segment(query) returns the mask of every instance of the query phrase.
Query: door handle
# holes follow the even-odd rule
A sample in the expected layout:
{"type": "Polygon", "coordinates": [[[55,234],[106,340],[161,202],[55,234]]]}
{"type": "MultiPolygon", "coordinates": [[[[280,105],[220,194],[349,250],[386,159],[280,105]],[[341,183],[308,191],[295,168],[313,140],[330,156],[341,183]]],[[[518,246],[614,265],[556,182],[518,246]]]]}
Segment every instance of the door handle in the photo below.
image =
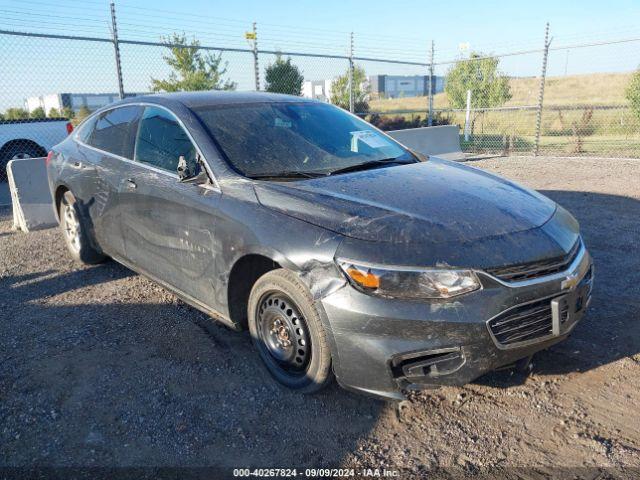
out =
{"type": "Polygon", "coordinates": [[[84,167],[83,166],[82,162],[78,161],[76,161],[73,163],[74,167],[75,167],[80,169],[84,167]]]}
{"type": "Polygon", "coordinates": [[[136,183],[133,179],[130,178],[126,180],[126,184],[129,189],[135,189],[137,188],[137,184],[136,183]]]}

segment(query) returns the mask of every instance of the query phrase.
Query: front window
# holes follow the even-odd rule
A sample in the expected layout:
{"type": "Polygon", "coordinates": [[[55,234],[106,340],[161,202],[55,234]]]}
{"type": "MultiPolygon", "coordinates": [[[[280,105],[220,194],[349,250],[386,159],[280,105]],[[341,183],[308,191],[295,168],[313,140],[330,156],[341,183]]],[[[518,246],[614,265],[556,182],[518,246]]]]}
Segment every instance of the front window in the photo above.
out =
{"type": "Polygon", "coordinates": [[[173,115],[164,109],[156,107],[146,107],[141,119],[136,140],[135,155],[135,160],[173,173],[177,171],[179,158],[183,155],[188,165],[193,166],[196,162],[196,149],[184,130],[173,115]]]}
{"type": "Polygon", "coordinates": [[[347,113],[336,107],[327,104],[306,102],[288,102],[268,103],[257,103],[202,107],[195,110],[233,167],[247,177],[274,176],[285,173],[314,174],[325,174],[359,165],[390,160],[407,161],[416,161],[413,155],[394,141],[379,132],[364,121],[347,113]]]}

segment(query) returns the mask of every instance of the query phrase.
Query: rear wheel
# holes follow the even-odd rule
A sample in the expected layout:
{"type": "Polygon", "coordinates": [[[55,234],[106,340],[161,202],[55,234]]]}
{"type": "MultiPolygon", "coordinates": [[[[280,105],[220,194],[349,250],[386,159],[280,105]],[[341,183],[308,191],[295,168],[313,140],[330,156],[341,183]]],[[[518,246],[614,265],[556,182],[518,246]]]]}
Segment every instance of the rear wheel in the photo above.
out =
{"type": "Polygon", "coordinates": [[[82,222],[82,218],[78,209],[77,201],[71,192],[68,191],[63,194],[59,208],[60,227],[68,250],[75,260],[87,264],[93,264],[102,262],[106,257],[94,248],[90,243],[88,233],[82,222]]]}
{"type": "Polygon", "coordinates": [[[18,160],[26,158],[44,157],[47,153],[43,148],[29,141],[16,141],[5,147],[2,152],[2,157],[5,161],[12,160],[18,160]]]}
{"type": "Polygon", "coordinates": [[[6,178],[6,171],[7,163],[11,160],[32,158],[45,156],[46,152],[36,144],[29,141],[16,141],[4,146],[0,152],[0,181],[4,181],[6,178]]]}
{"type": "Polygon", "coordinates": [[[289,388],[308,393],[317,391],[325,387],[332,379],[331,358],[324,329],[310,293],[306,287],[294,273],[279,268],[264,275],[255,284],[250,295],[248,314],[250,332],[254,343],[267,369],[276,380],[289,388]]]}

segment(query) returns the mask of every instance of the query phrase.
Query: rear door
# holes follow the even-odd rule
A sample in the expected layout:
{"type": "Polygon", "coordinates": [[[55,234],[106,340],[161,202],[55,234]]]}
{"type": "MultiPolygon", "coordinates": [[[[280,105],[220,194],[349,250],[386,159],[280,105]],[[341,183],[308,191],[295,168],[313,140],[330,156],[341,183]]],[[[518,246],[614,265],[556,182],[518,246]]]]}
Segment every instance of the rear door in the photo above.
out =
{"type": "Polygon", "coordinates": [[[199,301],[212,307],[218,290],[213,274],[215,258],[219,248],[215,233],[217,223],[220,192],[217,188],[179,182],[177,171],[179,157],[184,156],[188,163],[195,164],[198,150],[182,125],[172,113],[162,107],[146,106],[140,120],[136,140],[134,159],[130,172],[121,185],[120,194],[122,205],[121,222],[127,258],[145,272],[199,301]]]}
{"type": "MultiPolygon", "coordinates": [[[[134,144],[138,121],[143,110],[142,106],[130,105],[108,110],[97,116],[87,128],[83,128],[78,137],[81,147],[91,150],[91,168],[95,169],[92,184],[86,187],[93,192],[90,202],[90,216],[99,244],[108,254],[123,256],[125,252],[122,234],[120,226],[121,207],[118,194],[122,180],[127,177],[134,152],[134,144]]],[[[74,167],[81,170],[90,167],[80,160],[73,163],[74,167]]]]}

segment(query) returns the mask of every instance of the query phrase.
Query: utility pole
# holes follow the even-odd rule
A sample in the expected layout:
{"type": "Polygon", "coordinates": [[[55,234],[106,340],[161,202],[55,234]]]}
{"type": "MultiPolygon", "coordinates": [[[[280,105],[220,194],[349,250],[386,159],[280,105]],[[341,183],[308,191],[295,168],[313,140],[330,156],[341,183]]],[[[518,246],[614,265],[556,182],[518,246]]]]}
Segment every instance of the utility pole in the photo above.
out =
{"type": "Polygon", "coordinates": [[[538,99],[536,120],[535,137],[534,156],[537,156],[539,152],[540,137],[541,131],[541,120],[542,114],[545,83],[549,49],[551,41],[549,38],[549,23],[547,22],[546,24],[543,57],[538,99]]]}
{"type": "Polygon", "coordinates": [[[253,47],[254,65],[255,81],[255,85],[256,91],[260,91],[260,75],[259,71],[258,50],[257,25],[256,22],[253,22],[253,47]]]}
{"type": "Polygon", "coordinates": [[[428,93],[428,125],[430,128],[433,124],[433,101],[434,79],[434,42],[432,39],[431,45],[429,65],[429,70],[428,93]]]}
{"type": "Polygon", "coordinates": [[[112,38],[114,46],[117,78],[118,83],[119,97],[120,99],[124,99],[124,93],[122,73],[117,29],[116,17],[115,10],[115,6],[114,2],[110,2],[110,6],[112,25],[112,38]]]}
{"type": "Polygon", "coordinates": [[[354,114],[354,63],[353,59],[354,53],[354,36],[352,31],[350,37],[349,65],[349,75],[348,79],[349,97],[349,111],[354,114]]]}

